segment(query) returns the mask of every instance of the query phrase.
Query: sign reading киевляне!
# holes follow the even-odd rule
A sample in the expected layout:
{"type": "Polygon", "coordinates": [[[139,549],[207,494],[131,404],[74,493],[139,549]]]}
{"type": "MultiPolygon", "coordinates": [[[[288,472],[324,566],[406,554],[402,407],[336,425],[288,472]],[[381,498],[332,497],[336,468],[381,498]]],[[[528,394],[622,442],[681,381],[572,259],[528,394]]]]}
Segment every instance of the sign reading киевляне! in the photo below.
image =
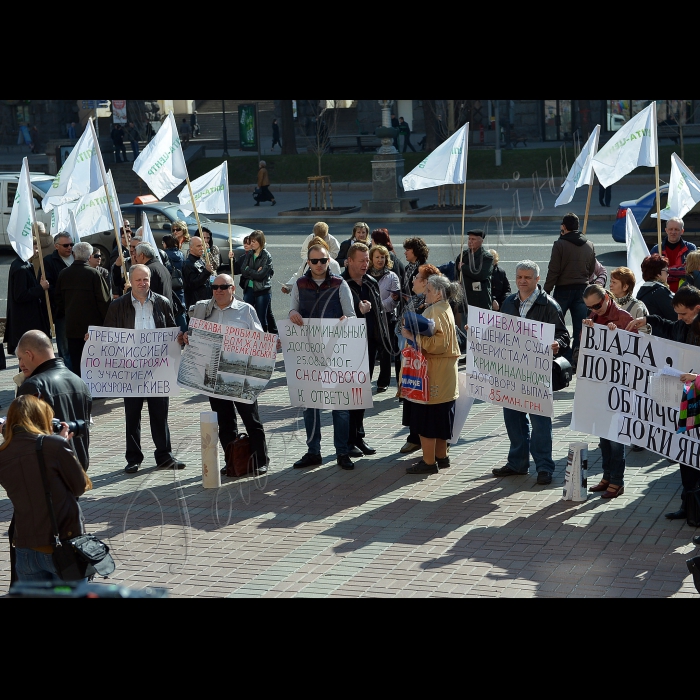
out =
{"type": "Polygon", "coordinates": [[[180,328],[139,329],[113,328],[90,326],[81,361],[81,376],[93,397],[155,397],[178,396],[177,376],[180,364],[181,348],[177,340],[180,328]]]}
{"type": "Polygon", "coordinates": [[[552,377],[552,365],[553,355],[551,346],[554,341],[555,325],[469,306],[468,316],[467,353],[467,384],[469,395],[487,402],[522,412],[553,417],[552,377]]]}
{"type": "Polygon", "coordinates": [[[288,388],[292,406],[333,410],[353,410],[373,407],[369,369],[366,323],[364,319],[350,318],[344,320],[304,318],[304,326],[299,326],[287,320],[277,322],[283,351],[288,388]]]}

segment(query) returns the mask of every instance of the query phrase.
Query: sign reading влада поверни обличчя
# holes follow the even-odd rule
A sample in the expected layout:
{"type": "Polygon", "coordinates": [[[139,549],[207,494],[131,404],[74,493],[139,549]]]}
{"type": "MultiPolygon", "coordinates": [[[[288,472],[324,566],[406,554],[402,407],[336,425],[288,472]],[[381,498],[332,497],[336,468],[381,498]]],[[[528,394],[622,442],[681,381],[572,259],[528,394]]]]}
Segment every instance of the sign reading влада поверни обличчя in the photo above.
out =
{"type": "Polygon", "coordinates": [[[467,387],[470,396],[497,405],[523,412],[553,417],[552,377],[552,354],[551,346],[554,341],[555,325],[474,307],[469,307],[467,343],[467,387]]]}
{"type": "Polygon", "coordinates": [[[344,320],[304,318],[304,326],[299,326],[287,320],[277,322],[282,345],[288,387],[292,406],[333,410],[350,410],[368,408],[373,406],[369,368],[366,323],[364,319],[350,318],[344,320]]]}

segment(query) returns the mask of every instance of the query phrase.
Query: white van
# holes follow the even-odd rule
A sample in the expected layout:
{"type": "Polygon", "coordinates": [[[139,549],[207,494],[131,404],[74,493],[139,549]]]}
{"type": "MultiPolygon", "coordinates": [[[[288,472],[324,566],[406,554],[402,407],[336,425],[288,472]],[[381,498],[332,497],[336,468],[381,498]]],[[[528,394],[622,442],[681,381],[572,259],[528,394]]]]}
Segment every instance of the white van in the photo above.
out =
{"type": "MultiPolygon", "coordinates": [[[[5,172],[0,174],[0,247],[11,246],[7,230],[20,176],[20,172],[5,172]]],[[[44,212],[41,208],[41,202],[53,183],[54,177],[46,174],[30,172],[30,178],[35,201],[37,221],[41,221],[46,225],[47,234],[50,230],[51,214],[44,212]]]]}

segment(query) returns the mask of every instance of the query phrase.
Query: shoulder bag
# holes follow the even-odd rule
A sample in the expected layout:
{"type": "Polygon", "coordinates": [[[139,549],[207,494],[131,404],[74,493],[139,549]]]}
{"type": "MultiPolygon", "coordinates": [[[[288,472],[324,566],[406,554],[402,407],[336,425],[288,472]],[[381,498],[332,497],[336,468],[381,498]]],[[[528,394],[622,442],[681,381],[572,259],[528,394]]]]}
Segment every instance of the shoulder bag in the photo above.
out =
{"type": "Polygon", "coordinates": [[[52,558],[58,575],[63,581],[75,581],[86,578],[91,578],[96,574],[107,578],[115,569],[115,564],[109,552],[109,547],[96,537],[92,535],[84,534],[68,540],[60,540],[59,530],[52,501],[43,454],[43,442],[44,436],[39,436],[36,443],[36,448],[42,482],[44,489],[54,538],[52,558]]]}

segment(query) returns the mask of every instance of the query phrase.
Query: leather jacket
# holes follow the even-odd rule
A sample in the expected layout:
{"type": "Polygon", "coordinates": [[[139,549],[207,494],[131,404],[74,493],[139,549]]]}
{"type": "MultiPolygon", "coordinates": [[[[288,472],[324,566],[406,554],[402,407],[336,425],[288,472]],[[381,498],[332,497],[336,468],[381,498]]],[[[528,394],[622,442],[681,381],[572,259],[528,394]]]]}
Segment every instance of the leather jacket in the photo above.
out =
{"type": "MultiPolygon", "coordinates": [[[[104,327],[134,329],[136,316],[132,298],[132,294],[130,289],[126,294],[112,302],[109,307],[104,322],[104,327]]],[[[153,314],[156,328],[171,328],[177,325],[174,318],[171,302],[163,296],[151,291],[151,300],[153,304],[153,314]]]]}
{"type": "Polygon", "coordinates": [[[241,260],[240,264],[241,276],[239,280],[239,286],[244,293],[249,287],[249,281],[253,282],[253,290],[255,294],[263,294],[269,292],[271,288],[271,278],[274,274],[272,263],[272,257],[267,250],[263,249],[259,251],[258,259],[253,262],[253,252],[248,250],[241,260]]]}

